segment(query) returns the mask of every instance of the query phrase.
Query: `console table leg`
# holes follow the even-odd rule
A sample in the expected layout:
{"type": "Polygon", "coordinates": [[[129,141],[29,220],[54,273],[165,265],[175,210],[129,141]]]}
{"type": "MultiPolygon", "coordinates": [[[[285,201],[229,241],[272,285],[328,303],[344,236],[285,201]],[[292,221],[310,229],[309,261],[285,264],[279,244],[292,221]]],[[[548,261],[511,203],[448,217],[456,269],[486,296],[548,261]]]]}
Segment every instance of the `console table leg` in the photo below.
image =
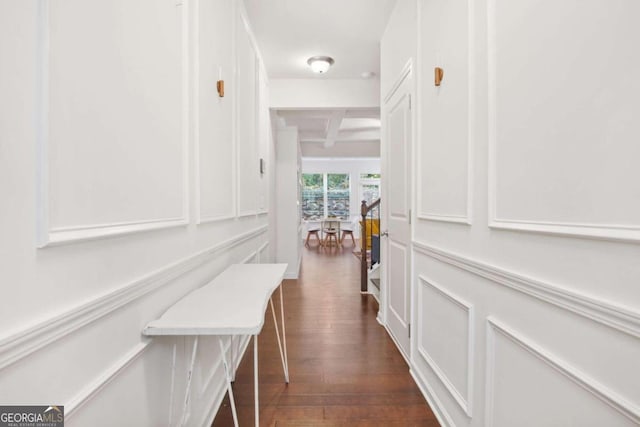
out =
{"type": "Polygon", "coordinates": [[[254,398],[255,420],[255,427],[259,427],[259,399],[258,392],[259,394],[258,373],[258,336],[257,333],[254,337],[254,398]]]}
{"type": "Polygon", "coordinates": [[[283,283],[282,281],[279,287],[280,289],[280,305],[281,317],[283,337],[284,356],[285,376],[286,382],[288,385],[289,381],[288,359],[287,356],[286,335],[285,324],[284,311],[283,292],[283,283]]]}
{"type": "Polygon", "coordinates": [[[187,382],[185,393],[185,399],[184,399],[182,415],[180,425],[183,426],[186,420],[187,410],[190,398],[190,391],[192,382],[193,372],[198,344],[199,337],[197,335],[194,340],[191,360],[189,369],[188,373],[187,382]]]}
{"type": "Polygon", "coordinates": [[[174,341],[173,350],[172,364],[171,375],[171,382],[170,391],[169,406],[168,425],[170,426],[172,425],[173,411],[173,401],[175,386],[175,374],[176,362],[177,346],[174,341]]]}
{"type": "Polygon", "coordinates": [[[226,358],[226,354],[223,343],[222,337],[218,337],[221,354],[227,382],[227,385],[230,402],[235,427],[238,427],[238,422],[236,406],[232,388],[230,371],[228,363],[226,358]]]}
{"type": "Polygon", "coordinates": [[[276,335],[282,364],[285,377],[285,383],[289,383],[287,367],[285,363],[284,355],[283,353],[283,349],[280,337],[278,324],[273,303],[272,298],[270,298],[270,305],[273,318],[275,326],[276,335]]]}

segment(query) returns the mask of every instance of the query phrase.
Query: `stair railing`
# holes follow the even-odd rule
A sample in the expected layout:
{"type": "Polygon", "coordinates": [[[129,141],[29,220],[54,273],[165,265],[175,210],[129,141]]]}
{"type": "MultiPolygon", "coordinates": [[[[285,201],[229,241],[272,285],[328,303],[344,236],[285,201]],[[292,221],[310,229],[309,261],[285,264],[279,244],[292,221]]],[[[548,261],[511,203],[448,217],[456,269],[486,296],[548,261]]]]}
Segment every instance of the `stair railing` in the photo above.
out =
{"type": "Polygon", "coordinates": [[[366,293],[368,290],[368,272],[371,267],[380,261],[380,238],[379,234],[380,220],[380,197],[369,205],[363,200],[361,204],[361,258],[361,292],[366,293]],[[374,225],[377,219],[377,231],[374,225]]]}

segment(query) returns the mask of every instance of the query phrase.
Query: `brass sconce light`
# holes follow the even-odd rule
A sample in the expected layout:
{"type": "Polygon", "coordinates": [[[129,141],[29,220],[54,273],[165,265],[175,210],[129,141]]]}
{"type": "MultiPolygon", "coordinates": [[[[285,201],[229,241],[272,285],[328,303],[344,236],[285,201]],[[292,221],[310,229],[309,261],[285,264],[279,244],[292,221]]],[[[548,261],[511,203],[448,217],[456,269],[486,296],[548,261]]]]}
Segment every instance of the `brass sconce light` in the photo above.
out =
{"type": "Polygon", "coordinates": [[[435,86],[440,86],[443,79],[444,73],[443,69],[439,67],[435,67],[434,71],[435,77],[435,86]]]}
{"type": "Polygon", "coordinates": [[[216,85],[219,96],[220,98],[224,97],[224,80],[218,80],[216,85]]]}

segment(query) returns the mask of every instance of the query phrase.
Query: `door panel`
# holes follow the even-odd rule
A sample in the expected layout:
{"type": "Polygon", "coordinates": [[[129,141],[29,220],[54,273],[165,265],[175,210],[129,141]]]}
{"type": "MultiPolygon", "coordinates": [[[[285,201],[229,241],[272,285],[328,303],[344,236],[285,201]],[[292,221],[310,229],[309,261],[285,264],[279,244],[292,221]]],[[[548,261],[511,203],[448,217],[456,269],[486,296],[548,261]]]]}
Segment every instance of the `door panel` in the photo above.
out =
{"type": "Polygon", "coordinates": [[[386,101],[384,107],[384,121],[386,125],[386,136],[387,188],[388,202],[386,206],[388,231],[387,248],[386,301],[387,326],[407,359],[410,352],[409,328],[410,322],[410,271],[411,263],[410,252],[411,226],[410,222],[411,210],[410,188],[411,168],[410,155],[412,139],[411,98],[412,77],[411,72],[407,72],[398,88],[386,101]]]}
{"type": "Polygon", "coordinates": [[[390,312],[404,329],[408,323],[407,302],[408,291],[405,286],[401,286],[398,284],[407,284],[406,270],[407,258],[407,249],[405,245],[401,245],[394,241],[389,241],[389,263],[396,266],[390,270],[390,283],[399,285],[389,287],[389,298],[388,303],[390,312]]]}

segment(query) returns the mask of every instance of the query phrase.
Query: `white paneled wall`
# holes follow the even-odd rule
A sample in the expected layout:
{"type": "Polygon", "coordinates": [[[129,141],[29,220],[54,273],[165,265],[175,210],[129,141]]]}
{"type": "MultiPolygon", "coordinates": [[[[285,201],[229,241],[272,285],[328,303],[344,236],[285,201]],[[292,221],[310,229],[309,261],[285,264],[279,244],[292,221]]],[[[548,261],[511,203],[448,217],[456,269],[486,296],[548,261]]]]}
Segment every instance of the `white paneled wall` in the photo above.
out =
{"type": "MultiPolygon", "coordinates": [[[[87,2],[72,0],[31,0],[0,4],[0,160],[0,193],[4,197],[0,215],[0,318],[0,403],[5,404],[64,404],[68,425],[167,425],[178,420],[184,396],[185,358],[189,356],[192,339],[174,338],[147,339],[140,335],[143,327],[189,291],[208,282],[231,263],[270,261],[268,193],[273,186],[273,167],[259,174],[260,157],[269,165],[273,150],[266,98],[268,94],[266,74],[239,0],[176,0],[87,2]],[[171,365],[175,353],[177,365],[172,401],[171,365]],[[225,80],[225,97],[218,97],[216,80],[225,80]]],[[[224,394],[224,379],[216,341],[206,338],[199,347],[187,425],[209,425],[224,394]]],[[[230,343],[238,354],[248,342],[237,338],[230,343]]]]}
{"type": "Polygon", "coordinates": [[[411,371],[444,426],[623,426],[640,424],[640,393],[637,369],[640,354],[640,248],[638,244],[640,177],[637,166],[639,129],[636,118],[640,113],[639,56],[632,53],[640,32],[632,17],[640,12],[635,0],[573,2],[484,0],[399,0],[382,41],[382,98],[386,96],[407,62],[417,63],[414,148],[415,160],[412,230],[412,286],[411,371]],[[434,85],[434,66],[445,69],[441,87],[434,85]]]}

